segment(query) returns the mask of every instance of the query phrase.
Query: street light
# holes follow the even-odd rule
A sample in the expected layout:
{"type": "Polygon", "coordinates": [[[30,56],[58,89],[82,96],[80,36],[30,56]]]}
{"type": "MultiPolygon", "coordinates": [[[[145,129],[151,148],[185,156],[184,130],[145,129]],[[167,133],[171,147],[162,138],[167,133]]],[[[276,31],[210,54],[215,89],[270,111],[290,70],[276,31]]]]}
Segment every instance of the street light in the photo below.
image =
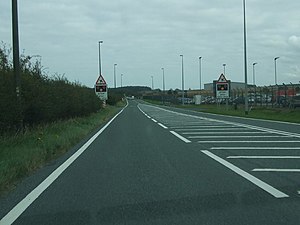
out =
{"type": "Polygon", "coordinates": [[[246,42],[247,38],[246,33],[246,5],[245,0],[243,0],[243,7],[244,25],[244,69],[245,87],[245,115],[248,115],[248,92],[247,75],[247,47],[246,42]]]}
{"type": "Polygon", "coordinates": [[[21,90],[21,86],[20,65],[19,44],[19,40],[18,19],[18,4],[17,0],[12,0],[12,26],[13,55],[13,67],[15,83],[15,90],[17,102],[17,113],[18,125],[17,129],[22,130],[23,126],[23,116],[22,109],[21,94],[20,96],[21,90]]]}
{"type": "Polygon", "coordinates": [[[253,84],[254,86],[256,82],[255,81],[255,65],[257,65],[257,63],[255,62],[252,64],[253,68],[253,84]]]}
{"type": "Polygon", "coordinates": [[[181,70],[182,74],[182,105],[184,105],[184,69],[183,60],[183,56],[181,53],[180,57],[182,58],[182,64],[181,62],[182,66],[181,64],[182,72],[181,70]]]}
{"type": "Polygon", "coordinates": [[[103,42],[104,41],[100,41],[98,42],[99,48],[99,75],[102,75],[101,66],[101,45],[103,42]]]}
{"type": "Polygon", "coordinates": [[[202,83],[201,70],[201,61],[202,57],[200,55],[199,60],[199,83],[200,87],[199,85],[200,89],[198,90],[201,90],[202,83]]]}
{"type": "Polygon", "coordinates": [[[275,74],[275,85],[277,85],[277,68],[276,61],[281,57],[275,57],[274,60],[275,74]]]}
{"type": "Polygon", "coordinates": [[[114,64],[114,88],[116,88],[116,68],[117,64],[114,64]]]}
{"type": "Polygon", "coordinates": [[[152,90],[154,90],[154,85],[153,76],[151,76],[152,84],[152,90]]]}
{"type": "Polygon", "coordinates": [[[163,92],[165,92],[165,79],[164,72],[164,68],[160,68],[162,69],[162,82],[163,88],[163,92]]]}
{"type": "Polygon", "coordinates": [[[226,64],[224,62],[223,67],[223,75],[225,75],[225,70],[226,64]]]}
{"type": "Polygon", "coordinates": [[[123,78],[123,74],[121,74],[121,89],[123,86],[123,80],[122,82],[123,78]]]}

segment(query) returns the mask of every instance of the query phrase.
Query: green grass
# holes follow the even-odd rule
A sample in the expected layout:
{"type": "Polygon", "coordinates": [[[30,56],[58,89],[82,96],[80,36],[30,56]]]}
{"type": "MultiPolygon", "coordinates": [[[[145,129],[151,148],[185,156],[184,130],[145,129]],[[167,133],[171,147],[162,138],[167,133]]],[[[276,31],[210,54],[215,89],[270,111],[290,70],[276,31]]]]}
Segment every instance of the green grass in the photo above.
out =
{"type": "MultiPolygon", "coordinates": [[[[256,106],[252,107],[248,115],[245,115],[244,106],[240,104],[237,110],[234,109],[232,105],[230,105],[226,109],[226,105],[222,105],[218,106],[216,104],[206,105],[196,105],[190,104],[192,105],[172,105],[172,107],[181,108],[192,110],[216,114],[226,115],[242,117],[262,119],[280,121],[298,123],[300,123],[300,109],[279,108],[265,107],[256,106]]],[[[161,105],[161,102],[157,101],[150,100],[144,100],[153,104],[161,105]]]]}
{"type": "Polygon", "coordinates": [[[65,121],[58,121],[47,125],[36,127],[34,129],[25,131],[24,134],[20,134],[13,136],[0,137],[0,195],[12,189],[17,182],[22,178],[30,174],[37,169],[54,159],[62,155],[74,146],[81,140],[106,121],[113,117],[123,104],[124,103],[120,103],[116,106],[108,106],[104,109],[87,117],[70,119],[65,121]]]}

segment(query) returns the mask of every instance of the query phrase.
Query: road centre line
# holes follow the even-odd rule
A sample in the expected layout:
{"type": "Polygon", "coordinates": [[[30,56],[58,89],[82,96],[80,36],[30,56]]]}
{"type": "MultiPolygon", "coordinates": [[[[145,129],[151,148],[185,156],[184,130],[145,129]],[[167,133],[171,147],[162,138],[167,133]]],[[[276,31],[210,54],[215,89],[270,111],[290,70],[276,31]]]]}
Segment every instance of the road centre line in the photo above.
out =
{"type": "Polygon", "coordinates": [[[300,159],[300,156],[228,156],[225,158],[232,159],[300,159]]]}
{"type": "Polygon", "coordinates": [[[212,147],[209,149],[214,150],[300,150],[300,147],[212,147]]]}
{"type": "Polygon", "coordinates": [[[169,128],[164,125],[160,123],[157,124],[159,125],[165,129],[167,129],[169,128]]]}
{"type": "Polygon", "coordinates": [[[156,120],[152,118],[152,121],[156,123],[158,122],[156,120]]]}
{"type": "Polygon", "coordinates": [[[118,113],[107,123],[95,134],[84,144],[71,156],[62,164],[56,169],[41,183],[34,189],[9,212],[0,220],[0,225],[9,225],[13,223],[35,200],[58,178],[81,154],[87,150],[87,149],[102,132],[121,114],[128,105],[127,101],[127,105],[118,113]]]}
{"type": "Polygon", "coordinates": [[[282,192],[268,184],[261,180],[257,178],[243,170],[236,166],[230,163],[207,150],[202,150],[202,153],[206,154],[208,156],[221,164],[239,175],[243,177],[255,185],[267,192],[273,196],[277,198],[284,198],[289,197],[288,195],[282,192]]]}
{"type": "Polygon", "coordinates": [[[300,172],[300,169],[283,169],[267,168],[256,168],[251,171],[256,172],[300,172]]]}
{"type": "Polygon", "coordinates": [[[276,140],[270,141],[261,141],[253,140],[249,141],[245,140],[244,141],[228,140],[220,140],[216,141],[198,141],[198,143],[300,143],[300,141],[274,141],[276,140]]]}
{"type": "Polygon", "coordinates": [[[191,141],[180,135],[174,131],[170,131],[170,133],[171,133],[186,143],[190,143],[191,141]]]}
{"type": "Polygon", "coordinates": [[[220,123],[231,125],[248,128],[250,129],[254,129],[271,133],[280,134],[287,136],[300,138],[300,134],[287,132],[283,131],[276,130],[274,129],[266,128],[255,126],[240,123],[225,121],[214,119],[198,116],[181,113],[173,111],[158,107],[154,106],[146,105],[149,107],[160,109],[160,110],[183,116],[193,118],[199,119],[203,119],[207,121],[222,122],[220,123]]]}

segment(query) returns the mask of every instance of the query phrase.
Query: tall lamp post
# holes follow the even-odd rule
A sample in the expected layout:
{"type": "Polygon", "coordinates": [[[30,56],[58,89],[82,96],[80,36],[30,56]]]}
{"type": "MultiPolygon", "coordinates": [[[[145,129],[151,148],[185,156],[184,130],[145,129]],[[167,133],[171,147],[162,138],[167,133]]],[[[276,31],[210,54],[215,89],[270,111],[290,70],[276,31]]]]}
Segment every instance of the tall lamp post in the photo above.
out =
{"type": "Polygon", "coordinates": [[[255,85],[256,84],[255,79],[255,65],[257,65],[257,63],[255,62],[252,64],[253,68],[253,85],[255,85]]]}
{"type": "Polygon", "coordinates": [[[20,66],[19,45],[19,41],[18,20],[18,4],[17,0],[12,0],[12,23],[13,43],[13,64],[15,83],[15,90],[17,101],[17,105],[18,111],[17,109],[19,123],[18,124],[18,129],[22,131],[23,125],[23,121],[21,97],[20,92],[21,94],[21,85],[20,66]]]}
{"type": "Polygon", "coordinates": [[[200,55],[199,60],[199,83],[200,87],[199,85],[199,90],[201,90],[202,82],[202,78],[201,74],[202,76],[201,71],[201,62],[202,58],[200,55]]]}
{"type": "Polygon", "coordinates": [[[223,75],[225,75],[225,69],[226,71],[225,67],[226,69],[226,64],[224,62],[223,67],[223,75]]]}
{"type": "Polygon", "coordinates": [[[117,64],[114,64],[114,87],[115,89],[117,85],[116,84],[116,68],[117,64]]]}
{"type": "Polygon", "coordinates": [[[274,67],[275,71],[274,70],[275,73],[275,85],[277,85],[277,66],[276,61],[281,57],[275,57],[274,60],[274,65],[275,69],[274,67]]]}
{"type": "Polygon", "coordinates": [[[243,8],[244,26],[244,67],[245,91],[245,115],[248,115],[248,91],[247,74],[247,47],[246,42],[247,38],[246,33],[246,5],[245,0],[243,0],[243,8]]]}
{"type": "Polygon", "coordinates": [[[98,42],[99,50],[99,75],[103,75],[102,74],[101,68],[102,70],[101,65],[101,45],[103,42],[104,41],[100,41],[98,42]]]}
{"type": "Polygon", "coordinates": [[[152,75],[151,77],[152,83],[152,90],[154,90],[154,80],[152,79],[154,79],[152,75]]]}
{"type": "Polygon", "coordinates": [[[164,105],[164,101],[165,89],[165,79],[164,72],[164,68],[160,68],[162,69],[162,83],[163,95],[162,93],[163,98],[162,96],[163,103],[164,105]]]}
{"type": "Polygon", "coordinates": [[[121,89],[123,86],[123,74],[121,74],[121,89]]]}
{"type": "Polygon", "coordinates": [[[182,82],[182,105],[184,105],[184,69],[183,60],[183,56],[181,53],[180,57],[182,58],[181,68],[182,82]]]}

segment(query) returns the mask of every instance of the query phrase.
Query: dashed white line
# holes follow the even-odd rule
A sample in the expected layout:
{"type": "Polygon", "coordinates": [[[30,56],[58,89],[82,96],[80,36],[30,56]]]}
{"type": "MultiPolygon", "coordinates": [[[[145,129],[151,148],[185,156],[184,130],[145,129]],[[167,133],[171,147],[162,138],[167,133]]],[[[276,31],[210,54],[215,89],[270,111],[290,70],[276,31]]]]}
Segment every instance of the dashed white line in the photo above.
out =
{"type": "Polygon", "coordinates": [[[157,124],[159,125],[165,129],[167,129],[169,128],[164,125],[160,123],[157,124]]]}
{"type": "Polygon", "coordinates": [[[284,198],[289,197],[288,195],[282,192],[268,184],[259,179],[248,173],[236,166],[219,157],[212,153],[206,150],[202,150],[202,152],[211,158],[228,168],[257,186],[270,194],[277,198],[284,198]]]}
{"type": "Polygon", "coordinates": [[[156,120],[152,118],[152,121],[156,123],[158,122],[156,120]]]}
{"type": "MultiPolygon", "coordinates": [[[[183,134],[189,135],[194,134],[224,134],[224,131],[210,132],[205,132],[207,131],[201,132],[197,131],[199,132],[184,132],[183,134]]],[[[233,131],[235,132],[225,132],[228,134],[259,134],[264,133],[264,134],[267,132],[262,132],[258,131],[260,132],[250,131],[244,131],[246,132],[242,131],[237,132],[233,131]]]]}
{"type": "Polygon", "coordinates": [[[231,140],[237,138],[245,138],[249,139],[254,138],[290,138],[287,136],[269,135],[271,136],[189,136],[188,138],[206,139],[215,139],[226,138],[230,138],[231,140]]]}
{"type": "Polygon", "coordinates": [[[170,133],[171,133],[186,143],[190,143],[191,141],[180,135],[174,131],[170,131],[170,133]]]}

